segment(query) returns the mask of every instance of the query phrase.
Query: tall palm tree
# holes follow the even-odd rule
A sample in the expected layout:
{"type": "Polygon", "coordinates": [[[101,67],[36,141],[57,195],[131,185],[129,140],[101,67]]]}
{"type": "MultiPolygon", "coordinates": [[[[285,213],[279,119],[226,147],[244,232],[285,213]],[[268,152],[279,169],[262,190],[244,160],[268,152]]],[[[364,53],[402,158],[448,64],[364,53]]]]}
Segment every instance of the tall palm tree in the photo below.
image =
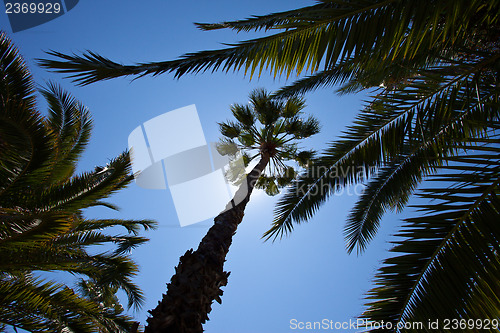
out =
{"type": "Polygon", "coordinates": [[[242,179],[235,170],[228,170],[229,175],[241,184],[225,211],[221,213],[214,219],[214,223],[200,243],[196,251],[189,250],[181,258],[175,274],[168,285],[168,289],[162,300],[154,310],[150,311],[152,317],[148,318],[145,332],[176,332],[191,333],[203,331],[202,324],[206,322],[213,301],[221,302],[222,286],[226,285],[229,272],[225,272],[223,266],[234,234],[243,217],[245,208],[255,187],[265,189],[266,193],[273,195],[277,194],[280,188],[290,183],[296,175],[294,167],[285,163],[293,160],[297,166],[304,166],[314,153],[307,150],[299,150],[298,142],[315,134],[320,130],[316,118],[301,119],[301,111],[305,105],[303,99],[291,98],[285,101],[274,100],[265,90],[255,90],[250,95],[250,103],[246,105],[231,105],[231,111],[236,121],[228,121],[219,124],[223,138],[218,146],[219,152],[224,155],[234,156],[240,151],[247,166],[254,160],[256,164],[248,175],[242,179]]]}
{"type": "Polygon", "coordinates": [[[156,224],[147,220],[92,219],[84,218],[83,209],[100,205],[115,208],[102,200],[124,187],[132,180],[129,153],[123,153],[105,166],[79,175],[75,174],[76,164],[89,140],[91,128],[91,119],[86,108],[54,83],[40,91],[49,106],[46,118],[37,111],[34,83],[26,65],[15,47],[4,33],[0,33],[0,329],[9,326],[35,332],[129,332],[134,323],[131,318],[118,311],[110,311],[109,305],[95,301],[86,295],[78,293],[64,284],[42,278],[39,271],[64,272],[83,277],[94,283],[95,290],[122,290],[127,294],[130,306],[139,307],[143,300],[143,294],[131,279],[139,270],[127,252],[148,240],[138,235],[141,226],[148,230],[156,224]],[[118,226],[126,228],[128,234],[110,233],[103,229],[118,226]],[[108,251],[97,252],[91,245],[107,245],[108,251]]]}
{"type": "Polygon", "coordinates": [[[228,28],[240,32],[263,29],[278,32],[262,38],[242,42],[224,49],[186,54],[178,60],[127,66],[120,65],[94,53],[81,56],[51,53],[60,60],[44,60],[42,65],[70,74],[80,85],[120,76],[171,73],[177,76],[209,70],[244,70],[252,74],[256,71],[271,70],[275,75],[310,72],[310,75],[277,92],[282,96],[293,96],[324,86],[340,85],[339,94],[369,89],[374,96],[344,135],[333,143],[279,201],[273,226],[266,235],[270,239],[290,232],[296,223],[307,221],[337,188],[356,183],[366,183],[366,188],[351,212],[345,230],[348,251],[363,251],[376,232],[383,215],[388,210],[401,211],[424,178],[452,181],[451,188],[429,189],[419,194],[432,201],[422,207],[425,211],[419,217],[407,220],[399,234],[402,238],[394,250],[399,255],[387,261],[377,277],[377,286],[370,294],[370,306],[364,315],[368,319],[390,321],[393,326],[448,314],[460,319],[496,318],[500,310],[498,291],[500,282],[498,228],[499,215],[498,196],[498,151],[500,43],[500,2],[483,0],[458,1],[452,0],[428,0],[416,2],[407,0],[339,1],[321,0],[312,6],[238,21],[198,25],[205,30],[228,28]]]}

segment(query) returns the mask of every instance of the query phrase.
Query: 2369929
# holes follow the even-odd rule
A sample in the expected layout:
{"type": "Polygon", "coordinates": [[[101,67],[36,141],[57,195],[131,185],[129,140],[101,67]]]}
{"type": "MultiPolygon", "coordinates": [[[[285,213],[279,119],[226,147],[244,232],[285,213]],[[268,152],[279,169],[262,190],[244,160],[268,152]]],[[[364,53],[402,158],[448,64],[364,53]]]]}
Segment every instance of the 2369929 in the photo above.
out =
{"type": "Polygon", "coordinates": [[[41,14],[57,14],[61,12],[61,4],[57,2],[51,3],[33,3],[35,2],[28,3],[12,2],[8,2],[4,4],[6,8],[5,13],[8,14],[36,14],[34,13],[41,14]]]}
{"type": "Polygon", "coordinates": [[[467,329],[476,330],[488,330],[492,329],[497,330],[500,326],[499,319],[444,319],[443,324],[444,324],[443,329],[448,330],[463,330],[467,329]]]}

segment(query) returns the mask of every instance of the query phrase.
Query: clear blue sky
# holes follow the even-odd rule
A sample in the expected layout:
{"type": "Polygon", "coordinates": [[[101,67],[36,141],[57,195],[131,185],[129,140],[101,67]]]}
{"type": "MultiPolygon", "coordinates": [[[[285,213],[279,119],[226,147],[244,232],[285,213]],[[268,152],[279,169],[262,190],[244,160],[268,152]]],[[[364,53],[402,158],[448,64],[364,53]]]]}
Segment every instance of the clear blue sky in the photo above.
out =
{"type": "MultiPolygon", "coordinates": [[[[120,78],[83,87],[77,87],[60,75],[47,72],[35,66],[34,59],[44,57],[44,50],[54,50],[67,53],[91,50],[118,62],[129,63],[173,59],[187,52],[217,48],[224,42],[228,43],[257,36],[253,34],[236,34],[229,31],[201,32],[194,27],[193,22],[214,22],[241,18],[310,5],[312,1],[261,0],[247,1],[216,0],[212,1],[159,1],[82,0],[73,10],[55,20],[28,30],[12,33],[2,6],[0,27],[9,34],[27,61],[37,82],[56,81],[90,108],[94,121],[93,137],[80,165],[80,170],[92,170],[94,166],[103,164],[127,148],[127,138],[132,130],[147,120],[171,110],[192,104],[197,106],[207,141],[217,141],[218,135],[217,122],[229,118],[229,105],[236,102],[246,104],[249,91],[257,87],[275,90],[287,82],[283,79],[275,79],[264,73],[260,79],[250,80],[241,73],[205,73],[176,80],[170,75],[134,80],[120,78]]],[[[386,215],[380,232],[362,256],[347,255],[342,232],[346,217],[355,200],[355,196],[344,193],[331,198],[309,223],[297,226],[292,236],[275,243],[264,243],[260,238],[270,225],[275,199],[257,193],[248,206],[245,217],[235,237],[227,259],[226,270],[232,271],[221,305],[214,303],[209,322],[205,326],[207,333],[295,332],[290,326],[290,320],[348,322],[363,312],[363,296],[370,289],[373,276],[390,247],[389,237],[396,229],[400,216],[386,215]]],[[[142,270],[135,280],[145,292],[147,301],[142,310],[132,314],[144,325],[147,316],[146,311],[155,307],[173,273],[179,257],[189,248],[196,247],[210,225],[210,220],[185,228],[180,228],[169,191],[143,190],[134,184],[126,190],[112,197],[111,201],[122,208],[120,213],[98,208],[87,211],[87,216],[112,217],[128,219],[150,218],[159,221],[159,230],[146,234],[152,240],[132,253],[142,270]]],[[[313,113],[322,123],[322,132],[305,144],[320,149],[340,135],[343,128],[352,121],[365,96],[337,96],[329,88],[305,95],[308,106],[306,112],[313,113]]]]}

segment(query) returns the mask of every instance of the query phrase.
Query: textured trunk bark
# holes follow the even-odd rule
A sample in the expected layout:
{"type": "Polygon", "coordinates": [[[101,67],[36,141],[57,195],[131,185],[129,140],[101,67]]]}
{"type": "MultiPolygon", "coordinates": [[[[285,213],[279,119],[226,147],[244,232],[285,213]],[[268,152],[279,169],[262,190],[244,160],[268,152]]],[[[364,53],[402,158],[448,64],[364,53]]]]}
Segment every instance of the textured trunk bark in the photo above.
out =
{"type": "Polygon", "coordinates": [[[234,207],[220,214],[214,219],[214,223],[200,243],[197,250],[190,249],[182,256],[173,276],[167,286],[167,292],[154,310],[149,311],[151,317],[147,319],[146,333],[199,333],[203,332],[202,324],[207,321],[214,299],[221,304],[222,286],[226,285],[229,272],[225,272],[223,268],[226,256],[237,228],[243,218],[245,206],[248,202],[255,183],[267,165],[270,159],[268,154],[264,154],[259,162],[247,176],[247,189],[243,186],[239,188],[232,201],[228,203],[228,207],[234,207]],[[240,202],[234,206],[233,202],[240,202]]]}

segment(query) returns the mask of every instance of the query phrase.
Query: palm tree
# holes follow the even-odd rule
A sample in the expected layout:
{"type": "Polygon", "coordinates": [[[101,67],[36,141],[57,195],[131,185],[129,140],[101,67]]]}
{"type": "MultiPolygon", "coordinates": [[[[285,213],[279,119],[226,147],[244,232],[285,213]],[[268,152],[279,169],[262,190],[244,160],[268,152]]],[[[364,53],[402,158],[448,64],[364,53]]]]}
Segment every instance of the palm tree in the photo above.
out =
{"type": "Polygon", "coordinates": [[[91,120],[87,108],[53,83],[40,91],[49,106],[46,118],[37,111],[33,79],[17,50],[5,34],[1,32],[0,37],[0,327],[12,326],[34,332],[129,332],[134,323],[131,318],[118,311],[109,311],[109,305],[95,301],[87,295],[78,293],[64,284],[42,278],[39,271],[64,272],[82,277],[93,283],[96,290],[122,290],[128,295],[129,306],[140,307],[144,295],[131,279],[139,270],[127,252],[148,240],[138,235],[141,226],[147,229],[155,226],[154,222],[146,220],[92,219],[85,218],[83,212],[85,208],[99,205],[115,208],[102,200],[124,187],[132,180],[129,156],[127,152],[110,161],[108,165],[79,175],[75,174],[76,164],[89,140],[91,128],[91,120]],[[109,234],[105,229],[118,226],[126,228],[128,234],[109,234]],[[98,251],[91,245],[106,245],[107,251],[98,251]]]}
{"type": "Polygon", "coordinates": [[[298,223],[308,220],[337,188],[356,183],[366,183],[366,188],[350,214],[345,230],[348,251],[363,251],[376,232],[384,213],[389,210],[401,211],[424,178],[451,181],[450,188],[444,184],[418,193],[427,201],[418,217],[406,220],[395,248],[396,257],[387,260],[376,279],[377,286],[369,294],[370,305],[364,315],[366,319],[390,321],[393,326],[447,316],[460,319],[496,318],[500,310],[499,293],[499,189],[498,178],[499,72],[500,65],[499,22],[500,2],[483,0],[460,1],[448,0],[415,2],[407,0],[341,1],[321,0],[313,6],[238,21],[198,25],[205,30],[228,28],[240,32],[263,29],[278,32],[262,38],[246,41],[224,49],[186,54],[178,60],[127,66],[120,65],[94,53],[81,56],[51,53],[60,60],[44,60],[42,65],[70,74],[80,85],[120,76],[171,73],[177,76],[209,70],[244,70],[250,74],[267,69],[277,75],[310,72],[307,76],[280,90],[279,96],[293,96],[324,86],[340,85],[339,94],[369,89],[374,96],[343,136],[332,144],[279,200],[273,225],[265,237],[274,238],[287,234],[298,223]]]}
{"type": "Polygon", "coordinates": [[[299,166],[304,166],[312,156],[313,152],[306,150],[299,151],[298,142],[315,134],[320,130],[317,120],[312,117],[301,119],[301,110],[305,107],[304,100],[297,98],[291,98],[285,101],[276,101],[264,90],[255,90],[250,95],[250,103],[246,105],[231,105],[231,111],[236,121],[229,121],[219,124],[223,138],[217,147],[221,154],[234,157],[238,152],[242,152],[246,166],[253,161],[257,163],[245,178],[238,177],[238,173],[230,169],[228,175],[241,184],[225,211],[221,213],[214,219],[214,223],[200,243],[196,251],[189,250],[181,258],[175,274],[168,285],[168,289],[162,300],[154,310],[150,311],[152,317],[148,318],[145,332],[203,332],[202,324],[207,322],[213,300],[221,303],[222,287],[226,285],[229,272],[225,272],[223,266],[234,235],[243,218],[245,208],[255,187],[265,189],[266,193],[273,195],[277,194],[280,188],[290,183],[296,174],[295,168],[284,163],[292,160],[299,166]]]}

